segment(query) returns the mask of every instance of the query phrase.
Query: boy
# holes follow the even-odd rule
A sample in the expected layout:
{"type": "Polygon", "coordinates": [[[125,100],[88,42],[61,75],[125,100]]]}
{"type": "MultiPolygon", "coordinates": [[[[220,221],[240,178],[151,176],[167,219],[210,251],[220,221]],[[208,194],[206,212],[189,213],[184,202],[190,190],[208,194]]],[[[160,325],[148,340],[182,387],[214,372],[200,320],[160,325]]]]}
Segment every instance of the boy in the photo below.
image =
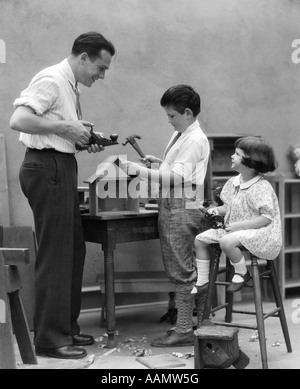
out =
{"type": "MultiPolygon", "coordinates": [[[[205,230],[205,222],[202,212],[198,209],[204,199],[204,182],[209,156],[209,144],[206,135],[202,132],[197,117],[200,112],[201,103],[199,94],[191,87],[187,85],[179,85],[169,88],[163,95],[160,102],[168,117],[169,123],[173,126],[175,131],[169,143],[162,159],[148,155],[142,160],[147,168],[128,161],[122,163],[132,172],[138,173],[141,178],[151,178],[151,182],[160,183],[159,216],[158,221],[162,255],[165,269],[170,279],[175,284],[176,298],[176,304],[178,312],[176,325],[175,329],[152,341],[151,345],[155,347],[173,347],[193,345],[194,340],[193,329],[193,310],[194,300],[189,297],[196,278],[196,272],[193,249],[194,238],[201,231],[205,230]],[[159,169],[148,169],[152,163],[159,164],[159,169]]],[[[203,298],[196,300],[198,321],[201,321],[203,298]]]]}

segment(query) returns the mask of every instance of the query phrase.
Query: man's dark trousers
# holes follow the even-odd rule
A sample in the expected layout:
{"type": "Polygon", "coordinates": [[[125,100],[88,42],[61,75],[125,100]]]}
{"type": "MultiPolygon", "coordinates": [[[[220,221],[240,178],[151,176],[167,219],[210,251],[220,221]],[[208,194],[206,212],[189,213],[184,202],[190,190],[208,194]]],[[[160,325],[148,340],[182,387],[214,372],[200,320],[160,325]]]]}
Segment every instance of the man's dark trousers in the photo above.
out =
{"type": "Polygon", "coordinates": [[[35,271],[35,285],[36,291],[34,324],[35,328],[34,346],[41,348],[57,348],[72,344],[72,336],[78,334],[80,330],[77,321],[80,313],[81,303],[81,292],[85,253],[85,243],[82,229],[77,190],[77,162],[73,154],[61,153],[51,149],[38,150],[34,149],[27,149],[23,163],[20,170],[20,181],[23,192],[27,198],[33,212],[38,247],[35,271]]]}

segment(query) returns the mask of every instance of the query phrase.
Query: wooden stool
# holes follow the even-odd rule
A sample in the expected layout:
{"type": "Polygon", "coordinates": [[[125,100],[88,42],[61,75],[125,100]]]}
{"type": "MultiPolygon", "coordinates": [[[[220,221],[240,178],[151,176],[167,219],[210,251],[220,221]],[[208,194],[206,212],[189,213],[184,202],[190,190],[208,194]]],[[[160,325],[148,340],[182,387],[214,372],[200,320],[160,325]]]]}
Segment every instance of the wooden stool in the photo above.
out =
{"type": "Polygon", "coordinates": [[[221,285],[228,286],[233,277],[234,273],[234,268],[232,267],[228,258],[226,258],[226,268],[219,270],[220,257],[222,252],[218,243],[210,245],[216,250],[211,262],[210,277],[205,307],[204,310],[203,320],[209,319],[211,314],[221,309],[226,308],[225,323],[213,321],[214,324],[226,326],[231,326],[239,328],[253,329],[258,331],[262,364],[263,369],[268,369],[266,342],[264,320],[270,317],[276,317],[280,319],[282,329],[288,353],[292,352],[292,350],[283,303],[278,282],[274,261],[270,260],[266,261],[267,270],[260,273],[258,261],[260,259],[253,255],[243,247],[240,247],[241,250],[248,252],[250,256],[254,298],[255,312],[236,310],[233,309],[233,294],[225,292],[225,303],[217,306],[212,309],[213,297],[214,297],[215,285],[221,285]],[[260,279],[269,280],[271,281],[272,290],[276,305],[276,308],[270,312],[264,314],[263,307],[260,279]],[[257,325],[245,325],[236,323],[232,323],[232,313],[255,315],[257,325]],[[217,280],[218,275],[225,272],[227,281],[223,282],[217,280]]]}
{"type": "Polygon", "coordinates": [[[195,340],[194,348],[195,354],[194,365],[195,369],[203,369],[204,367],[213,368],[227,368],[232,365],[239,369],[245,368],[249,363],[249,358],[239,349],[238,340],[238,336],[239,328],[229,328],[222,326],[213,325],[210,321],[210,325],[206,325],[202,326],[195,331],[194,330],[195,340]]]}
{"type": "Polygon", "coordinates": [[[28,249],[16,249],[0,248],[0,369],[16,369],[14,346],[12,327],[13,327],[19,348],[23,363],[26,364],[37,364],[36,356],[31,342],[30,333],[19,292],[21,285],[17,265],[29,263],[29,253],[28,249]]]}

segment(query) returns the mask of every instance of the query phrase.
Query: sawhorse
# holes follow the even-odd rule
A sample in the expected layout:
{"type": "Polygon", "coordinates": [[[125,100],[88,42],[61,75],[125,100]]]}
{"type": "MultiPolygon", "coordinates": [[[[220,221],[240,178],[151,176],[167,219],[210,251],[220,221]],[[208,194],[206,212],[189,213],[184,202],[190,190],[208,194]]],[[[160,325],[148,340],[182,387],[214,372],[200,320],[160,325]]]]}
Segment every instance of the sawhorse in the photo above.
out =
{"type": "Polygon", "coordinates": [[[16,363],[14,347],[13,332],[14,331],[20,352],[21,357],[24,364],[37,364],[37,360],[30,336],[30,332],[19,292],[21,284],[17,266],[29,263],[29,249],[20,249],[0,248],[0,369],[16,369],[16,363]]]}

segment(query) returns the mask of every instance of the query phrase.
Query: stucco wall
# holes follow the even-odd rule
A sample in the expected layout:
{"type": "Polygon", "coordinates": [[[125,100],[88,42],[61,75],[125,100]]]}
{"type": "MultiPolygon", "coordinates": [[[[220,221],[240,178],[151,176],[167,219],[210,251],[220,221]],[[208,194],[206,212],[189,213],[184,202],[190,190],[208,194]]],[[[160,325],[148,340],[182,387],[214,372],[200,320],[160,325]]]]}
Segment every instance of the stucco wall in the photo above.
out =
{"type": "MultiPolygon", "coordinates": [[[[161,156],[172,131],[159,104],[160,97],[169,86],[180,83],[192,84],[199,92],[202,99],[202,112],[200,118],[204,130],[209,133],[246,133],[260,134],[271,142],[275,148],[281,171],[288,172],[292,168],[287,156],[292,145],[300,142],[299,124],[300,120],[300,64],[293,63],[291,59],[293,40],[300,37],[300,2],[293,0],[75,0],[0,0],[0,39],[6,43],[6,63],[0,63],[0,133],[4,133],[6,143],[11,221],[13,225],[32,225],[31,212],[19,186],[18,173],[25,149],[18,141],[18,134],[8,129],[13,101],[27,85],[36,72],[47,66],[58,62],[68,55],[74,40],[80,33],[92,30],[100,31],[116,45],[117,54],[104,81],[100,81],[90,89],[82,87],[82,106],[85,119],[93,121],[98,129],[108,134],[117,132],[121,141],[129,134],[136,133],[142,136],[141,146],[145,152],[161,156]]],[[[127,268],[161,268],[158,240],[144,244],[129,244],[126,250],[116,254],[116,268],[121,271],[127,268]]],[[[138,156],[129,146],[125,149],[121,144],[98,155],[78,154],[79,170],[79,184],[93,172],[99,162],[111,154],[128,152],[129,158],[137,160],[138,156]]],[[[96,258],[96,247],[89,244],[88,257],[88,268],[101,268],[96,258]]],[[[85,283],[94,283],[92,277],[87,270],[85,283]]]]}

